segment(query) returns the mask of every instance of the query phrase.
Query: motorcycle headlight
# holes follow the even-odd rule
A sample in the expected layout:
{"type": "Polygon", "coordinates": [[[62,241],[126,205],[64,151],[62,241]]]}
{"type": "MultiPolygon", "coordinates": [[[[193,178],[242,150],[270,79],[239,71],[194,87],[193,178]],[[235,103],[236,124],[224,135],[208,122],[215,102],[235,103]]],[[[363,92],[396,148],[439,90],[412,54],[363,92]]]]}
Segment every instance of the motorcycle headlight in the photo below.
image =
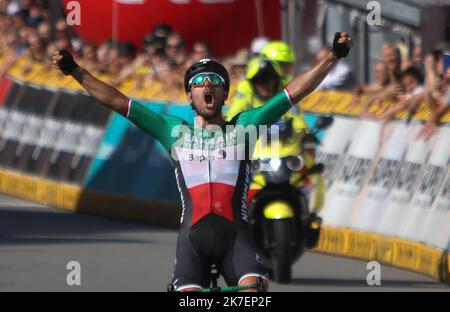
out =
{"type": "Polygon", "coordinates": [[[275,171],[276,171],[280,168],[281,164],[281,160],[278,158],[272,158],[270,161],[270,165],[272,170],[275,171]]]}
{"type": "Polygon", "coordinates": [[[290,171],[295,172],[299,171],[304,167],[305,163],[304,158],[300,156],[296,156],[294,157],[290,157],[287,159],[286,160],[286,164],[290,171]]]}

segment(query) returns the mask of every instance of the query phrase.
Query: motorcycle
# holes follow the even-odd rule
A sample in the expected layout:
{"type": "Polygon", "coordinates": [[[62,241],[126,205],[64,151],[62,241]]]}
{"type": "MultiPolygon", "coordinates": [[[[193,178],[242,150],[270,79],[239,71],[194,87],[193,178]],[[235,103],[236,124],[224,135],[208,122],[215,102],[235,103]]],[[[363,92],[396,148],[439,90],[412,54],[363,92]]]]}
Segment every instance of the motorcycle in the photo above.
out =
{"type": "MultiPolygon", "coordinates": [[[[280,152],[280,158],[263,158],[252,161],[253,183],[263,186],[251,200],[248,207],[250,235],[256,250],[268,267],[271,277],[279,283],[289,283],[291,279],[291,266],[302,256],[306,249],[314,248],[318,243],[321,225],[321,220],[317,215],[316,207],[310,211],[309,206],[309,195],[305,188],[298,186],[301,180],[310,179],[314,176],[320,176],[324,169],[324,165],[319,163],[306,168],[304,154],[306,150],[315,149],[320,142],[317,136],[318,132],[329,127],[333,121],[333,117],[319,117],[311,132],[305,135],[301,140],[302,154],[298,155],[288,155],[280,152]]],[[[324,196],[323,191],[320,196],[324,196]]]]}

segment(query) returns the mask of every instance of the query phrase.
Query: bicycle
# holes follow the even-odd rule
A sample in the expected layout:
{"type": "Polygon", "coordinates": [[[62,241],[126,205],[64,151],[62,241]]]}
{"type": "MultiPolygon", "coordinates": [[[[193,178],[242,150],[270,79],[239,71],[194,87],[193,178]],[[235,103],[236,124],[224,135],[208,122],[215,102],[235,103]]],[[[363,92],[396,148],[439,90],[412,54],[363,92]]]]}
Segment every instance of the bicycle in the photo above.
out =
{"type": "MultiPolygon", "coordinates": [[[[218,286],[218,279],[220,278],[220,274],[215,264],[211,266],[210,280],[210,284],[213,287],[196,290],[192,290],[187,292],[199,292],[203,293],[208,292],[235,292],[252,289],[256,289],[257,292],[266,292],[267,288],[262,277],[258,277],[255,285],[239,286],[232,286],[222,287],[218,286]]],[[[167,287],[167,292],[176,292],[174,285],[171,282],[167,287]]]]}

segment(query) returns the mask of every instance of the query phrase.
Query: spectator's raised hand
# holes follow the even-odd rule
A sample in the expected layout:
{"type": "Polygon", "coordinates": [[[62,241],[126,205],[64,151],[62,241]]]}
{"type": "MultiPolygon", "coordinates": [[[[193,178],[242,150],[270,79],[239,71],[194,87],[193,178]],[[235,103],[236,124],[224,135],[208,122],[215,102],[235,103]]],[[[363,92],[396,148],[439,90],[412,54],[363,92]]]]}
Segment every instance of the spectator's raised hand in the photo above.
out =
{"type": "Polygon", "coordinates": [[[433,69],[435,64],[434,58],[432,54],[427,54],[424,59],[424,65],[426,69],[433,69]]]}
{"type": "Polygon", "coordinates": [[[442,90],[444,85],[442,80],[438,79],[437,80],[430,83],[426,86],[426,90],[430,92],[430,93],[439,92],[439,94],[442,90]]]}
{"type": "Polygon", "coordinates": [[[384,98],[390,98],[398,96],[402,94],[403,93],[403,89],[400,84],[396,83],[394,84],[390,84],[392,85],[388,86],[384,94],[384,98]]]}

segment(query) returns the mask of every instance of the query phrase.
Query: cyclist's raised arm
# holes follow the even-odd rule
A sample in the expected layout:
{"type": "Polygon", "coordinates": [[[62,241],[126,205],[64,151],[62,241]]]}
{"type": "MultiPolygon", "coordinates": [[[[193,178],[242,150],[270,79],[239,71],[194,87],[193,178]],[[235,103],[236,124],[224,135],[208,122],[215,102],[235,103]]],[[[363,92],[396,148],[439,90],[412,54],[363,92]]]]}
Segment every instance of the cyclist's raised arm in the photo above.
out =
{"type": "Polygon", "coordinates": [[[116,89],[99,80],[93,76],[86,70],[78,66],[75,62],[71,54],[66,50],[55,51],[52,57],[53,66],[62,72],[66,75],[70,75],[77,81],[78,81],[83,88],[96,99],[105,106],[124,116],[127,116],[129,105],[129,98],[116,89]]]}
{"type": "Polygon", "coordinates": [[[280,119],[293,105],[301,100],[306,96],[316,89],[316,87],[320,84],[340,58],[344,57],[347,55],[353,44],[351,37],[346,33],[336,33],[333,43],[333,48],[326,58],[302,75],[295,78],[285,89],[262,106],[251,110],[246,111],[239,115],[237,123],[247,125],[251,124],[256,125],[271,125],[280,119]]]}
{"type": "Polygon", "coordinates": [[[288,85],[286,89],[290,96],[290,98],[293,103],[297,103],[317,88],[317,87],[325,78],[339,59],[346,56],[353,45],[352,39],[347,33],[343,32],[341,33],[336,33],[334,38],[332,51],[320,62],[304,74],[297,77],[288,85]]]}
{"type": "Polygon", "coordinates": [[[132,122],[142,130],[149,134],[159,141],[168,149],[176,138],[171,137],[171,130],[173,125],[180,124],[180,120],[174,117],[169,117],[153,111],[142,104],[132,100],[116,89],[99,80],[93,76],[86,70],[78,66],[73,59],[72,55],[66,50],[63,50],[53,53],[53,64],[55,68],[61,71],[66,75],[71,75],[74,79],[78,81],[83,88],[96,99],[105,106],[128,118],[132,122]]]}

